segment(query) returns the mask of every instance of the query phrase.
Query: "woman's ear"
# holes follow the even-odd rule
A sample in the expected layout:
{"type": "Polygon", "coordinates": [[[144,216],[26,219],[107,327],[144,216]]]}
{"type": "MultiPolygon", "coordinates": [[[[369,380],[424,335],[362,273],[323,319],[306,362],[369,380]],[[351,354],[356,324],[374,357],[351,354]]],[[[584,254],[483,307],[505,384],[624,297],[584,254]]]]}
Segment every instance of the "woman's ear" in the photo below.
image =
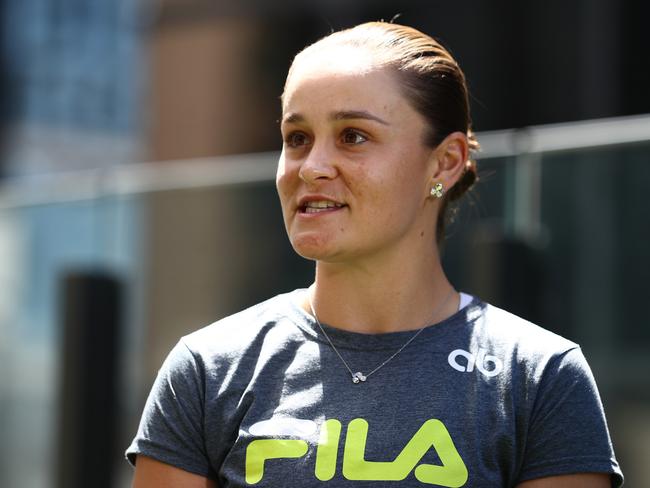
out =
{"type": "Polygon", "coordinates": [[[466,134],[459,131],[449,134],[436,148],[433,155],[437,164],[432,168],[431,184],[441,183],[446,191],[453,187],[462,175],[465,169],[469,154],[469,146],[466,134]]]}

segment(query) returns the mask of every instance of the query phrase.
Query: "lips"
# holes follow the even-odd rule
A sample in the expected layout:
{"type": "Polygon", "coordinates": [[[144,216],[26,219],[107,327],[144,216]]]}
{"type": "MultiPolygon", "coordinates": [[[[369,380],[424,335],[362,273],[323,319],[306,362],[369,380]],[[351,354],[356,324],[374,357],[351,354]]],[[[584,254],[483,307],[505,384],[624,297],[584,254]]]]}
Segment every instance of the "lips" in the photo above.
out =
{"type": "Polygon", "coordinates": [[[348,206],[343,203],[331,199],[308,197],[302,199],[298,207],[299,213],[312,214],[334,211],[343,207],[348,206]]]}
{"type": "Polygon", "coordinates": [[[306,203],[301,209],[305,213],[317,213],[339,208],[343,207],[343,205],[335,202],[322,200],[320,201],[314,201],[306,203]]]}

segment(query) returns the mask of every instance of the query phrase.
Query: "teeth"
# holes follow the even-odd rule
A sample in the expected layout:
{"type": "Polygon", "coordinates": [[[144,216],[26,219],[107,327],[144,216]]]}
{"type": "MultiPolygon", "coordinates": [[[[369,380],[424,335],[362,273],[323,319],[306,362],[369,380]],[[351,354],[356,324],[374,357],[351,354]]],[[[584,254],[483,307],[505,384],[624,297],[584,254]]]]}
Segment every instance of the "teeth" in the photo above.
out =
{"type": "Polygon", "coordinates": [[[310,201],[305,203],[304,209],[305,213],[314,213],[323,211],[330,208],[339,208],[345,205],[331,201],[323,200],[321,201],[310,201]]]}
{"type": "Polygon", "coordinates": [[[329,201],[324,201],[311,201],[306,203],[304,207],[311,208],[327,208],[340,207],[344,205],[335,202],[329,201]]]}

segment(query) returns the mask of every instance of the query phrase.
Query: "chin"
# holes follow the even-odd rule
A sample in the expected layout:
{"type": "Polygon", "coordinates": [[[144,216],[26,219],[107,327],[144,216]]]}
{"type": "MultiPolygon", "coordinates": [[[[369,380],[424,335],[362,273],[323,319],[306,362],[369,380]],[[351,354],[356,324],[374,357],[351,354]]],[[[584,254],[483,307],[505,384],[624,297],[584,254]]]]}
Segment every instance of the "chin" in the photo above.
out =
{"type": "Polygon", "coordinates": [[[335,257],[338,254],[330,242],[325,241],[321,236],[311,235],[300,235],[302,236],[291,237],[291,243],[293,248],[296,253],[305,259],[317,261],[325,261],[336,260],[335,257]]]}
{"type": "Polygon", "coordinates": [[[317,247],[311,246],[298,245],[293,245],[293,248],[296,253],[303,258],[310,260],[316,261],[327,260],[329,253],[322,249],[317,247]]]}

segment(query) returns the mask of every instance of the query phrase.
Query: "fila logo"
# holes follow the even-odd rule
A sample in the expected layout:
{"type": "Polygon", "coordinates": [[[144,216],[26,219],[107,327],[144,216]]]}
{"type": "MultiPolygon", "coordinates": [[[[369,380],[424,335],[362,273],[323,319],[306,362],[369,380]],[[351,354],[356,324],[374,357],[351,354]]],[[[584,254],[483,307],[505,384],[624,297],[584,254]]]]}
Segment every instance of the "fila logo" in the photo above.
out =
{"type": "Polygon", "coordinates": [[[495,356],[486,354],[486,350],[479,348],[478,352],[476,355],[461,349],[457,349],[451,352],[448,357],[448,362],[453,369],[462,372],[472,372],[475,368],[484,375],[488,377],[492,377],[497,375],[503,370],[503,364],[501,360],[495,356]],[[466,362],[459,362],[458,357],[465,358],[466,362]]]}
{"type": "MultiPolygon", "coordinates": [[[[439,487],[456,488],[464,486],[468,479],[468,471],[444,424],[438,419],[426,420],[393,461],[369,461],[365,459],[366,444],[368,433],[368,422],[362,418],[356,418],[349,422],[343,446],[342,476],[348,480],[357,481],[403,481],[412,471],[417,480],[424,484],[434,485],[439,487]],[[436,452],[441,464],[435,465],[420,462],[432,447],[436,452]]],[[[251,441],[246,450],[245,477],[247,484],[253,485],[263,480],[266,462],[289,458],[300,458],[306,455],[309,449],[308,441],[301,439],[290,439],[264,438],[251,441]]],[[[328,419],[321,426],[315,457],[314,474],[315,478],[323,482],[330,481],[335,477],[342,430],[342,423],[336,419],[328,419]]],[[[250,430],[253,435],[257,432],[271,435],[271,424],[275,425],[277,434],[290,435],[295,434],[303,436],[310,430],[310,424],[316,427],[315,422],[298,419],[271,419],[254,425],[250,430]]]]}

